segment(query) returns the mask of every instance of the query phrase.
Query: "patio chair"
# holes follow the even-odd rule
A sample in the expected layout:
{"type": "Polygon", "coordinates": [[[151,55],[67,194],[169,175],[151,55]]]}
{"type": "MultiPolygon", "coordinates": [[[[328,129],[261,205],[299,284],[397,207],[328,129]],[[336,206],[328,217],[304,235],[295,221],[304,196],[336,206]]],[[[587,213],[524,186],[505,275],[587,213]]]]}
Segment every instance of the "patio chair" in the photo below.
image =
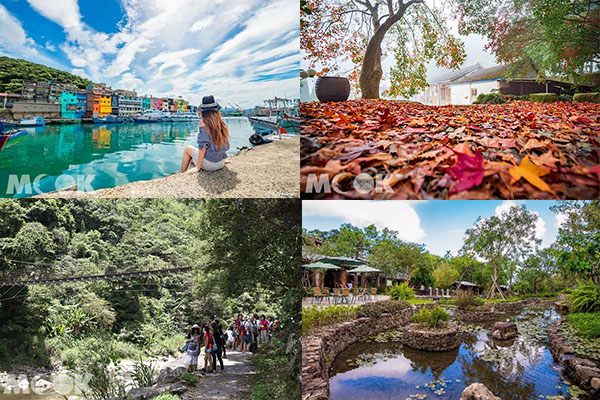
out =
{"type": "Polygon", "coordinates": [[[330,292],[330,288],[326,287],[324,287],[323,289],[322,287],[322,292],[323,296],[327,298],[328,304],[332,303],[331,302],[331,297],[330,299],[331,294],[330,292]]]}
{"type": "Polygon", "coordinates": [[[324,296],[324,295],[319,287],[314,287],[313,290],[313,304],[316,300],[317,304],[320,304],[324,296]]]}
{"type": "Polygon", "coordinates": [[[350,288],[343,288],[341,291],[341,301],[347,303],[345,304],[349,304],[349,298],[351,290],[350,288]]]}
{"type": "Polygon", "coordinates": [[[370,295],[373,296],[374,300],[377,300],[377,288],[370,288],[370,295]]]}
{"type": "Polygon", "coordinates": [[[355,287],[353,287],[352,290],[352,303],[356,303],[357,299],[359,300],[362,296],[360,291],[359,288],[355,287]]]}

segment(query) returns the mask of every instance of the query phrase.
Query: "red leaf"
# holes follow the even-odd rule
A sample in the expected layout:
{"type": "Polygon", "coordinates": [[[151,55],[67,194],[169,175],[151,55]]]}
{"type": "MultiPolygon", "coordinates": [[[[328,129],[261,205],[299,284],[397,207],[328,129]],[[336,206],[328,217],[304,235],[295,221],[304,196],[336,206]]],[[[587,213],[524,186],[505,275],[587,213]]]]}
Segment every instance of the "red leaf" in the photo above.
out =
{"type": "Polygon", "coordinates": [[[457,157],[456,164],[447,170],[447,171],[457,182],[451,189],[449,194],[451,195],[468,189],[474,186],[479,186],[482,182],[484,177],[483,156],[476,148],[474,156],[469,155],[470,151],[467,147],[468,152],[464,150],[464,152],[453,150],[457,157]]]}

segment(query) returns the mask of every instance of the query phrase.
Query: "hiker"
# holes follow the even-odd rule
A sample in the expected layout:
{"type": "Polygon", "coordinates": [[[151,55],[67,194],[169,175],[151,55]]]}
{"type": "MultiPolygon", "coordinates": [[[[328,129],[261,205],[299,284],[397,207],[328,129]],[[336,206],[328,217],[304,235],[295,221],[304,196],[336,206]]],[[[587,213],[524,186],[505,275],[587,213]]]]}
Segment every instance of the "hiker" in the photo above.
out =
{"type": "Polygon", "coordinates": [[[242,325],[243,342],[242,347],[242,352],[249,352],[251,348],[252,342],[253,341],[251,325],[252,325],[249,319],[244,318],[244,319],[241,325],[242,325]]]}
{"type": "Polygon", "coordinates": [[[229,145],[228,128],[219,111],[221,107],[212,95],[203,97],[200,108],[202,116],[197,137],[197,147],[193,146],[187,146],[184,151],[180,172],[186,172],[192,163],[195,165],[197,171],[201,169],[208,171],[216,171],[224,167],[229,145]]]}
{"type": "Polygon", "coordinates": [[[239,352],[242,342],[243,344],[243,336],[240,332],[241,330],[242,318],[243,318],[241,314],[238,314],[236,318],[233,323],[234,335],[234,341],[232,346],[232,350],[238,350],[239,352]]]}
{"type": "Polygon", "coordinates": [[[235,328],[233,324],[232,326],[228,327],[228,328],[225,332],[227,339],[225,349],[228,345],[231,349],[231,350],[235,350],[234,346],[235,340],[235,328]]]}
{"type": "Polygon", "coordinates": [[[265,315],[264,314],[260,316],[259,329],[259,339],[258,344],[263,344],[267,342],[268,338],[268,331],[269,323],[266,319],[265,315]]]}
{"type": "Polygon", "coordinates": [[[268,318],[268,338],[269,340],[272,338],[273,330],[273,318],[274,317],[270,316],[268,318]]]}
{"type": "Polygon", "coordinates": [[[280,322],[279,323],[279,318],[276,316],[271,327],[272,334],[274,334],[278,330],[280,322]]]}
{"type": "Polygon", "coordinates": [[[188,355],[188,372],[195,372],[197,368],[198,362],[198,358],[200,351],[200,327],[196,324],[194,324],[191,329],[187,337],[186,343],[186,347],[188,355]]]}
{"type": "Polygon", "coordinates": [[[257,348],[258,338],[258,326],[257,322],[258,316],[257,314],[253,314],[249,321],[250,322],[249,326],[252,334],[252,341],[250,347],[250,352],[255,353],[257,348]]]}
{"type": "Polygon", "coordinates": [[[211,353],[214,345],[213,334],[209,323],[204,323],[204,344],[205,348],[204,367],[201,371],[208,373],[213,373],[213,366],[212,357],[211,353]]]}
{"type": "Polygon", "coordinates": [[[218,318],[216,316],[211,326],[213,331],[213,342],[214,344],[212,352],[213,370],[216,373],[216,363],[218,358],[221,367],[221,371],[224,371],[224,366],[222,356],[224,345],[222,328],[218,318]]]}

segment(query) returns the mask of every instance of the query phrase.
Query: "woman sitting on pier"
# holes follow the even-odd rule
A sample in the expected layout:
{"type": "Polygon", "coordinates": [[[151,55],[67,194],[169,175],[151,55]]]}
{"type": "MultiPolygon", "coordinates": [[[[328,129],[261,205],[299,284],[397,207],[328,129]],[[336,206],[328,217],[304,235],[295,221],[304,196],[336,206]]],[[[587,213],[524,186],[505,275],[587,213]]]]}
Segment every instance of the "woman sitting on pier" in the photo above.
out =
{"type": "Polygon", "coordinates": [[[200,107],[202,118],[199,124],[199,129],[197,137],[197,147],[191,146],[187,146],[184,151],[181,168],[181,172],[187,171],[191,163],[195,165],[197,170],[203,169],[207,171],[215,171],[223,168],[227,157],[226,151],[229,150],[228,133],[228,128],[219,111],[221,108],[212,95],[203,97],[201,106],[200,107]]]}

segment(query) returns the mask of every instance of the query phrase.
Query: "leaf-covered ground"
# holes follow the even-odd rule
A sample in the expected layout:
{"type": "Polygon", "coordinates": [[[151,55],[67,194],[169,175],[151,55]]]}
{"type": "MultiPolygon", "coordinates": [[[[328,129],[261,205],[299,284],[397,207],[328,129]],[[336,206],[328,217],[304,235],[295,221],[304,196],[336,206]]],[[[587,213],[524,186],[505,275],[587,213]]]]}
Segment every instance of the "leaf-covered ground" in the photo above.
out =
{"type": "Polygon", "coordinates": [[[303,198],[456,199],[506,199],[519,198],[542,199],[590,199],[600,197],[600,105],[587,103],[534,103],[522,101],[498,105],[460,106],[427,106],[419,104],[381,100],[356,100],[336,103],[302,103],[301,189],[303,198]],[[330,183],[330,193],[324,193],[324,186],[317,192],[319,178],[330,183]]]}

